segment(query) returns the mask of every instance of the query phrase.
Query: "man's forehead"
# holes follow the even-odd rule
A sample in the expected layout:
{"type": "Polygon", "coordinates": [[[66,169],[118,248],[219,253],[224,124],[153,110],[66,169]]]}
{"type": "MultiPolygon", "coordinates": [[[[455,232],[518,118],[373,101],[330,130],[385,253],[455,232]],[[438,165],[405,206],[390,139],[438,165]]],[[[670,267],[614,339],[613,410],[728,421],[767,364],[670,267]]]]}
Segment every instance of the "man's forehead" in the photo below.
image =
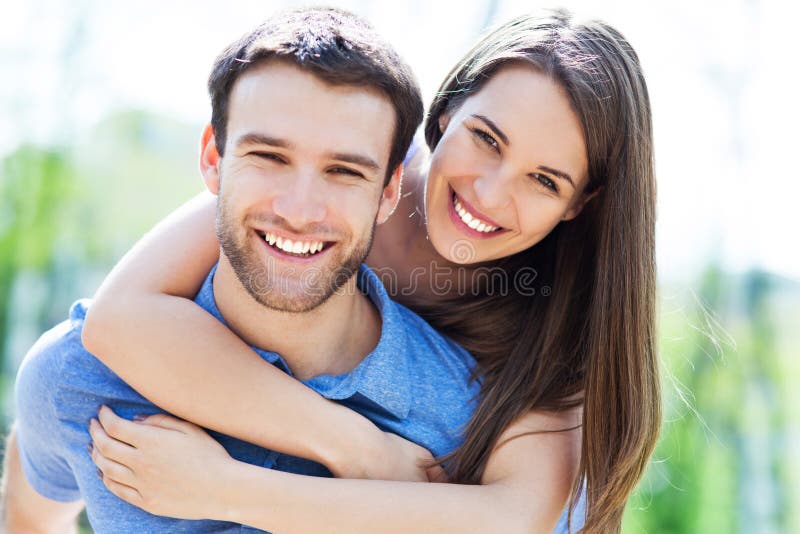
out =
{"type": "Polygon", "coordinates": [[[271,61],[263,65],[255,66],[238,80],[230,95],[228,120],[229,142],[252,141],[260,135],[282,140],[299,148],[315,146],[328,152],[352,152],[356,149],[371,153],[373,158],[385,165],[390,151],[396,121],[394,108],[390,100],[379,91],[366,87],[333,85],[292,64],[271,61]]]}
{"type": "Polygon", "coordinates": [[[391,108],[391,114],[394,119],[394,107],[390,98],[386,93],[376,87],[360,84],[335,83],[308,69],[300,66],[289,60],[271,59],[258,62],[237,78],[231,90],[231,99],[254,96],[252,93],[268,94],[274,99],[282,96],[296,100],[312,95],[317,99],[331,100],[338,99],[341,105],[354,104],[379,106],[391,108]]]}

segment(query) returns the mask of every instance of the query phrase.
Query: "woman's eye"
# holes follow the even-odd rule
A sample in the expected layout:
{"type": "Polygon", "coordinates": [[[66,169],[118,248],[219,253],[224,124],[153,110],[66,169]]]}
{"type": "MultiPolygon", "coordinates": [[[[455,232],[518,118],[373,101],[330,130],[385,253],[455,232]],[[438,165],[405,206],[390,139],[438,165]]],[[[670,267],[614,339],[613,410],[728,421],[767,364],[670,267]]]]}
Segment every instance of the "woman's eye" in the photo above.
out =
{"type": "Polygon", "coordinates": [[[558,193],[558,189],[554,181],[545,175],[539,173],[532,175],[533,178],[546,187],[551,190],[558,193]]]}
{"type": "Polygon", "coordinates": [[[474,128],[472,131],[473,135],[479,139],[484,143],[493,149],[499,152],[500,147],[498,142],[488,133],[478,128],[474,128]]]}

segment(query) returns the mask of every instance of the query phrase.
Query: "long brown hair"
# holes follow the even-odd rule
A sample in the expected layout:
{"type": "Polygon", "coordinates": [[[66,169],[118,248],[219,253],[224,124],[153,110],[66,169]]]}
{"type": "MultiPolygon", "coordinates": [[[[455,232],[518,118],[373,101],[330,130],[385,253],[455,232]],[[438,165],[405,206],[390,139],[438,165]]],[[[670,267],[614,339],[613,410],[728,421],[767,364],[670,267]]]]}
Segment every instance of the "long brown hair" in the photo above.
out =
{"type": "Polygon", "coordinates": [[[479,483],[499,436],[511,423],[532,409],[559,410],[583,404],[581,461],[573,489],[573,504],[585,488],[587,500],[586,532],[618,532],[627,500],[644,471],[655,444],[661,423],[659,375],[654,335],[655,270],[654,251],[655,215],[655,185],[651,119],[648,93],[636,53],[621,34],[603,22],[574,23],[567,12],[558,11],[544,17],[523,16],[510,21],[484,37],[448,75],[431,106],[425,129],[427,143],[433,151],[441,137],[438,116],[452,111],[478,90],[496,71],[511,62],[524,62],[549,76],[565,89],[582,126],[587,149],[589,181],[585,193],[598,192],[574,220],[560,223],[543,241],[523,252],[496,262],[512,279],[520,269],[535,267],[540,286],[552,289],[529,296],[518,293],[504,296],[487,291],[480,297],[459,298],[417,308],[421,315],[476,356],[482,377],[480,402],[467,428],[463,446],[444,459],[454,483],[479,483]]]}

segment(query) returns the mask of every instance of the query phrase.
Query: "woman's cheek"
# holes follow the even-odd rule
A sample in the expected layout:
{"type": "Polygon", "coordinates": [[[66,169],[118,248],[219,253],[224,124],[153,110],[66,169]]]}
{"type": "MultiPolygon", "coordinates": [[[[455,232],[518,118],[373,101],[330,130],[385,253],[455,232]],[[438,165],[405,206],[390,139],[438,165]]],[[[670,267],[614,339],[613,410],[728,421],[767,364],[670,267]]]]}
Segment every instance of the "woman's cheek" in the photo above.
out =
{"type": "Polygon", "coordinates": [[[521,222],[522,233],[536,240],[537,242],[543,239],[557,226],[566,211],[566,205],[560,202],[556,203],[549,201],[547,202],[530,202],[527,208],[523,210],[524,216],[521,222]]]}

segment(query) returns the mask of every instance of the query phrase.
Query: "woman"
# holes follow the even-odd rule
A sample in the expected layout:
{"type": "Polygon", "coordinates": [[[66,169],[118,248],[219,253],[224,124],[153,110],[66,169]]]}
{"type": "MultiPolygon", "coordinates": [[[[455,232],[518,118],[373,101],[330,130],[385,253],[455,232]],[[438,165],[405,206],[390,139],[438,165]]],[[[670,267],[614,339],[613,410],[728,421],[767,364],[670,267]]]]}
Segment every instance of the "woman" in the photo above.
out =
{"type": "MultiPolygon", "coordinates": [[[[481,398],[460,448],[441,460],[451,484],[318,479],[239,465],[199,428],[167,416],[154,416],[138,425],[118,418],[105,408],[92,426],[94,458],[109,489],[127,501],[161,515],[226,519],[270,530],[322,529],[333,524],[346,531],[405,530],[463,531],[491,524],[494,530],[537,528],[551,531],[570,492],[574,503],[583,490],[587,498],[585,531],[619,531],[625,502],[644,470],[660,425],[658,372],[654,344],[654,242],[655,192],[649,99],[636,54],[618,31],[602,23],[574,24],[564,12],[549,17],[514,19],[483,38],[449,74],[431,106],[424,133],[431,154],[420,149],[409,162],[400,213],[377,230],[368,265],[395,270],[401,288],[416,282],[414,295],[394,294],[477,357],[481,378],[481,398]],[[436,264],[473,275],[485,266],[502,270],[510,281],[535,271],[537,286],[494,291],[485,277],[465,276],[471,285],[458,297],[442,297],[416,267],[436,264]],[[171,490],[175,480],[195,489],[190,495],[171,490]]],[[[99,292],[84,328],[85,345],[124,379],[157,405],[196,423],[266,447],[321,461],[337,476],[423,481],[438,475],[418,463],[430,456],[416,446],[378,431],[359,416],[321,398],[261,361],[245,344],[190,301],[217,257],[211,200],[201,199],[165,222],[120,263],[99,292]],[[201,395],[216,399],[201,408],[191,400],[201,395]],[[269,412],[276,401],[293,408],[269,412]],[[225,351],[224,365],[215,357],[225,351]]]]}

